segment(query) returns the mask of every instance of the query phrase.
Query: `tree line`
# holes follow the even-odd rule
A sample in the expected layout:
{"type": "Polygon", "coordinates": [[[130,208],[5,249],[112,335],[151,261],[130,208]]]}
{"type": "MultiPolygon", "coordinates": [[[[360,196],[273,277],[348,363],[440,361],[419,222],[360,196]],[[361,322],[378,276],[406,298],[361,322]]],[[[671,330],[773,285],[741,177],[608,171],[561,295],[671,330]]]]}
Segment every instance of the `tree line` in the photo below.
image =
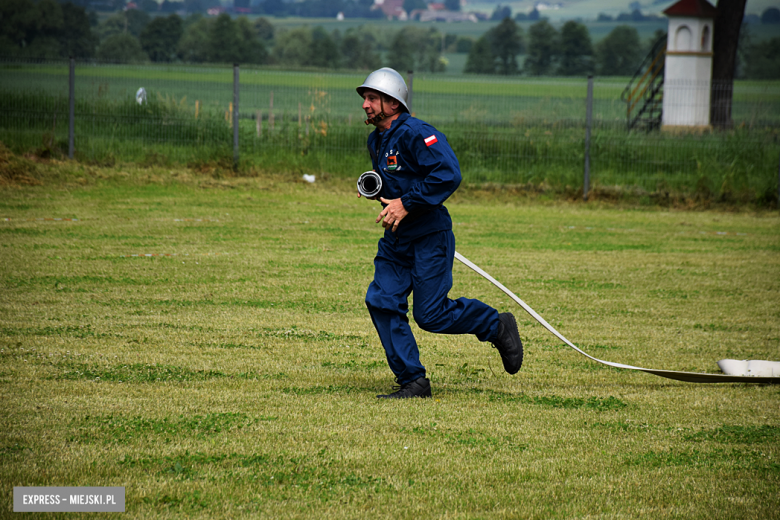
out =
{"type": "Polygon", "coordinates": [[[30,0],[1,0],[0,5],[0,54],[4,56],[13,56],[37,58],[52,58],[72,56],[84,58],[92,57],[99,42],[96,36],[91,29],[97,21],[96,14],[91,20],[84,8],[71,3],[60,4],[54,0],[44,0],[34,3],[30,0]]]}
{"type": "Polygon", "coordinates": [[[515,21],[507,17],[477,40],[469,53],[465,69],[466,73],[511,75],[523,73],[532,76],[554,75],[575,76],[594,74],[604,76],[633,74],[654,43],[666,34],[658,30],[649,42],[641,43],[637,29],[627,25],[616,26],[602,41],[593,46],[587,26],[574,21],[565,22],[559,31],[546,20],[542,19],[530,26],[527,37],[515,21]],[[519,55],[524,55],[523,66],[519,66],[517,59],[519,55]]]}
{"type": "MultiPolygon", "coordinates": [[[[198,13],[183,18],[177,14],[153,17],[143,10],[133,9],[117,12],[98,24],[96,15],[73,3],[58,4],[55,0],[3,0],[0,4],[0,55],[34,59],[52,59],[70,56],[115,63],[169,62],[267,64],[298,68],[370,70],[383,66],[420,72],[443,72],[447,66],[446,53],[467,53],[465,73],[539,76],[632,75],[654,42],[664,34],[658,30],[651,40],[642,43],[635,28],[628,25],[617,26],[602,40],[593,45],[587,26],[571,20],[557,29],[544,18],[529,26],[527,35],[514,19],[507,17],[479,38],[444,34],[434,27],[410,24],[398,30],[368,25],[329,32],[319,26],[276,30],[272,22],[262,16],[252,21],[245,16],[232,17],[225,13],[215,17],[205,17],[198,13]]],[[[748,30],[740,46],[739,77],[771,79],[780,77],[780,37],[754,44],[750,42],[748,30]]]]}

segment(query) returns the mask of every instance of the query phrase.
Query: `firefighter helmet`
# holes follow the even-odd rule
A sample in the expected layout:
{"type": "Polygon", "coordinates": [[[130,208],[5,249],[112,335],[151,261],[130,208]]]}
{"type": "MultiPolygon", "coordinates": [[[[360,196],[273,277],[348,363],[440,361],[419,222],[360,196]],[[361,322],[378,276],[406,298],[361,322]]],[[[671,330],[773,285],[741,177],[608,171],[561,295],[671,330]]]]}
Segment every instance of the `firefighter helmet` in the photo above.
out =
{"type": "Polygon", "coordinates": [[[362,97],[365,90],[368,89],[374,90],[387,95],[400,102],[400,103],[407,112],[409,111],[407,104],[408,92],[407,86],[402,76],[392,68],[384,67],[369,74],[361,86],[357,87],[357,93],[362,97]]]}

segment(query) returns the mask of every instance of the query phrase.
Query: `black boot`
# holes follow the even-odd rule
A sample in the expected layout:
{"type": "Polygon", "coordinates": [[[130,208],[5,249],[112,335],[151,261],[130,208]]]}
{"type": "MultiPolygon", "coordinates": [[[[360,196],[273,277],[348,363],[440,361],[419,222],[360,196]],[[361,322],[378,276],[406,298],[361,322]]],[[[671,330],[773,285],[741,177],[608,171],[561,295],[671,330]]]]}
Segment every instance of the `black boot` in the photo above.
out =
{"type": "Polygon", "coordinates": [[[412,398],[416,397],[423,398],[431,398],[431,390],[429,378],[421,377],[417,379],[417,380],[401,385],[396,392],[386,395],[377,395],[377,398],[396,399],[412,398]]]}
{"type": "Polygon", "coordinates": [[[499,316],[499,325],[496,337],[492,342],[494,346],[500,353],[505,371],[510,374],[514,374],[518,372],[522,365],[523,359],[523,348],[514,316],[510,313],[501,313],[499,316]]]}

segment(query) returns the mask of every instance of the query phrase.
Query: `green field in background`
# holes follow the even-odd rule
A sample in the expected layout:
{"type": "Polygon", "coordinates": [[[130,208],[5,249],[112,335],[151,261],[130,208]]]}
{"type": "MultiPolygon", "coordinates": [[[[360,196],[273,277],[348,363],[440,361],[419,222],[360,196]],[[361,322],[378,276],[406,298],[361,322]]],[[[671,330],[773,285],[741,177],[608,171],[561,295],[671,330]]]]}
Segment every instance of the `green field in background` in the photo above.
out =
{"type": "MultiPolygon", "coordinates": [[[[569,97],[584,98],[583,87],[586,83],[586,78],[544,77],[516,76],[512,77],[468,75],[456,78],[427,73],[416,73],[413,86],[415,92],[491,96],[569,97]]],[[[77,82],[82,77],[92,86],[101,80],[134,81],[164,81],[193,84],[193,90],[199,84],[233,84],[233,70],[231,66],[195,65],[94,65],[78,63],[76,70],[77,82]]],[[[352,91],[366,78],[364,72],[283,71],[272,68],[247,65],[240,68],[240,84],[295,88],[318,87],[352,91]]],[[[48,83],[64,81],[67,86],[68,66],[66,61],[58,65],[0,64],[4,77],[0,87],[11,90],[23,83],[30,90],[45,90],[48,83]]],[[[780,98],[780,81],[768,80],[736,80],[735,85],[735,98],[740,99],[758,96],[759,100],[777,102],[780,98]]],[[[595,81],[594,98],[618,99],[631,77],[597,77],[595,81]]]]}
{"type": "MultiPolygon", "coordinates": [[[[533,119],[551,122],[562,120],[584,120],[587,83],[585,78],[509,78],[478,76],[454,77],[419,74],[413,80],[413,108],[416,114],[434,123],[477,120],[487,124],[533,119]]],[[[233,67],[164,65],[120,66],[79,64],[76,69],[76,95],[78,99],[91,101],[110,100],[126,101],[133,99],[138,88],[144,87],[148,94],[194,113],[196,100],[202,109],[224,114],[233,100],[233,67]]],[[[363,116],[355,89],[364,79],[363,74],[314,71],[291,72],[264,68],[242,67],[240,74],[240,105],[242,113],[251,116],[258,110],[270,111],[271,99],[277,116],[297,117],[299,109],[304,115],[358,119],[363,116]]],[[[12,95],[42,93],[59,96],[67,95],[68,66],[64,63],[60,65],[4,65],[0,70],[3,74],[0,90],[12,95]]],[[[739,122],[775,122],[780,115],[780,81],[737,81],[735,85],[733,117],[739,122]]],[[[624,122],[626,106],[620,97],[630,78],[597,78],[594,82],[594,119],[624,122]]],[[[36,110],[35,99],[29,98],[30,106],[20,108],[36,110]]]]}

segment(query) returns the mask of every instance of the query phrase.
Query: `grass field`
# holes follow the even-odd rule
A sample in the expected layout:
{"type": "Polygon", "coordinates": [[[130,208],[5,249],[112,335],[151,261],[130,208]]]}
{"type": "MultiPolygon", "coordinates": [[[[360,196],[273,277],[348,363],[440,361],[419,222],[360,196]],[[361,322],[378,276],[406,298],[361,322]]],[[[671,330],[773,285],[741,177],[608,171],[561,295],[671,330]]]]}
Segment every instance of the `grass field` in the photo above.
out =
{"type": "MultiPolygon", "coordinates": [[[[490,125],[515,126],[575,122],[581,126],[585,120],[586,78],[541,78],[482,76],[451,77],[427,74],[414,74],[412,108],[416,115],[437,125],[477,122],[490,125]]],[[[143,86],[149,100],[162,103],[190,117],[206,114],[224,118],[233,102],[233,69],[225,66],[143,65],[106,65],[78,63],[75,72],[76,115],[81,120],[109,114],[121,125],[129,118],[144,116],[131,109],[138,89],[143,86]]],[[[349,122],[359,125],[363,115],[355,89],[365,78],[365,73],[320,71],[289,71],[270,68],[242,67],[240,73],[240,112],[243,118],[256,117],[259,111],[262,117],[293,120],[309,117],[343,125],[349,122]]],[[[20,112],[45,115],[54,127],[52,120],[59,113],[60,128],[66,128],[68,77],[68,63],[25,64],[7,62],[0,64],[1,115],[12,120],[20,112]]],[[[737,81],[734,85],[734,103],[732,115],[736,124],[752,127],[777,126],[780,112],[780,81],[737,81]]],[[[625,128],[627,106],[620,96],[631,78],[608,77],[594,79],[593,119],[625,128]]]]}
{"type": "MultiPolygon", "coordinates": [[[[374,396],[390,389],[393,380],[363,302],[380,229],[373,223],[378,206],[355,197],[352,182],[321,178],[313,185],[300,182],[298,174],[219,179],[176,168],[97,167],[71,163],[44,163],[36,178],[18,176],[3,187],[0,202],[0,381],[3,412],[0,416],[0,516],[12,518],[12,486],[125,486],[127,518],[763,518],[780,518],[780,387],[745,384],[693,385],[596,365],[560,344],[488,283],[458,264],[451,297],[469,296],[517,314],[526,348],[525,366],[517,376],[503,374],[498,353],[471,337],[431,335],[414,328],[435,390],[433,400],[379,403],[374,396]]],[[[509,287],[580,347],[602,359],[655,368],[715,372],[720,358],[780,360],[780,219],[776,213],[687,212],[548,202],[464,189],[449,203],[459,251],[509,287]]]]}
{"type": "MultiPolygon", "coordinates": [[[[141,85],[151,93],[159,93],[180,102],[183,98],[191,105],[197,100],[210,104],[213,100],[224,106],[232,101],[233,70],[231,66],[164,64],[134,65],[79,64],[76,69],[76,95],[81,98],[132,99],[141,85]]],[[[585,77],[513,77],[468,75],[456,78],[428,73],[416,73],[414,77],[413,92],[422,96],[444,97],[442,104],[452,106],[451,95],[487,98],[542,98],[584,100],[587,84],[585,77]]],[[[278,96],[288,93],[300,95],[322,90],[338,101],[338,115],[361,111],[354,90],[365,78],[365,72],[311,70],[303,71],[280,70],[268,67],[242,66],[241,71],[242,100],[248,101],[251,108],[266,108],[271,89],[278,96]]],[[[60,93],[67,89],[68,63],[62,62],[42,64],[1,63],[0,68],[4,75],[1,85],[7,92],[60,93]]],[[[780,82],[765,80],[737,80],[734,93],[736,103],[767,103],[771,106],[780,102],[780,82]]],[[[629,81],[630,77],[600,77],[595,79],[594,99],[620,103],[619,116],[624,116],[625,104],[619,98],[629,81]]],[[[291,110],[298,107],[294,104],[287,105],[275,97],[276,108],[291,110]]],[[[595,111],[594,118],[606,117],[595,111]]],[[[580,113],[569,117],[584,118],[580,113]]],[[[551,116],[540,112],[539,117],[551,116]]]]}

